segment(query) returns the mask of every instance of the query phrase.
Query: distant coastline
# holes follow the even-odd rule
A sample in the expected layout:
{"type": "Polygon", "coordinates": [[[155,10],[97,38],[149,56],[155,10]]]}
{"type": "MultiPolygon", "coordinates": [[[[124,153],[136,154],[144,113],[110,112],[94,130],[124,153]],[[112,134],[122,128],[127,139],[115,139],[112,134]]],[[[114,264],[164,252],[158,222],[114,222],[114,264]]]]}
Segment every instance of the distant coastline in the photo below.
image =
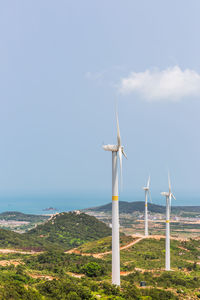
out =
{"type": "MultiPolygon", "coordinates": [[[[110,196],[109,192],[98,197],[94,196],[93,194],[89,195],[70,194],[62,197],[58,197],[54,196],[50,197],[28,196],[18,197],[20,196],[12,197],[0,197],[0,212],[13,211],[23,212],[23,213],[40,215],[47,213],[54,213],[54,210],[45,210],[47,209],[56,207],[55,211],[58,212],[70,211],[86,209],[93,207],[97,207],[111,203],[110,196]]],[[[200,203],[200,199],[198,196],[192,197],[181,196],[177,197],[177,201],[173,201],[172,206],[187,206],[189,202],[190,206],[198,206],[200,203]]],[[[134,197],[121,195],[120,197],[120,201],[131,202],[143,201],[143,197],[139,195],[134,197]]],[[[152,195],[153,204],[165,206],[165,201],[152,195]]]]}

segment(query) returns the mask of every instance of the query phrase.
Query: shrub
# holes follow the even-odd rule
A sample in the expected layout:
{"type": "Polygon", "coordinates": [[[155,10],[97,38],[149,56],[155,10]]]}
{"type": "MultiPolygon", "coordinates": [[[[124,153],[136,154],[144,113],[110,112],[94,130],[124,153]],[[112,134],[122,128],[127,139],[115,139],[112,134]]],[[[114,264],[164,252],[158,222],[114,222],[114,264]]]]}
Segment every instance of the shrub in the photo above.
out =
{"type": "Polygon", "coordinates": [[[85,274],[89,277],[96,277],[102,275],[104,272],[103,266],[102,268],[98,263],[94,262],[89,262],[89,263],[85,265],[82,269],[84,274],[85,274]]]}

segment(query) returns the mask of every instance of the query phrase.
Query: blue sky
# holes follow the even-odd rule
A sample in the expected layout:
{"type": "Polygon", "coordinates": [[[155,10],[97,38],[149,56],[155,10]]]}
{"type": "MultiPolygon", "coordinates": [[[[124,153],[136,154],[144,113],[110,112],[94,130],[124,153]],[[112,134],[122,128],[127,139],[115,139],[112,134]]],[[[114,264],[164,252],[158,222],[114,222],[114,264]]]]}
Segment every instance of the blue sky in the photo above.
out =
{"type": "Polygon", "coordinates": [[[159,196],[159,192],[167,189],[167,173],[170,169],[174,193],[179,197],[186,195],[200,196],[200,141],[199,136],[200,120],[199,116],[200,106],[199,78],[200,70],[200,46],[199,35],[200,21],[199,17],[200,5],[199,0],[139,1],[91,1],[61,1],[22,1],[1,1],[0,6],[0,169],[0,195],[41,195],[77,193],[108,193],[111,186],[111,155],[101,149],[102,143],[116,143],[115,103],[118,102],[120,129],[128,160],[123,162],[124,188],[122,193],[125,201],[127,195],[140,194],[149,174],[152,178],[152,194],[159,196]]]}

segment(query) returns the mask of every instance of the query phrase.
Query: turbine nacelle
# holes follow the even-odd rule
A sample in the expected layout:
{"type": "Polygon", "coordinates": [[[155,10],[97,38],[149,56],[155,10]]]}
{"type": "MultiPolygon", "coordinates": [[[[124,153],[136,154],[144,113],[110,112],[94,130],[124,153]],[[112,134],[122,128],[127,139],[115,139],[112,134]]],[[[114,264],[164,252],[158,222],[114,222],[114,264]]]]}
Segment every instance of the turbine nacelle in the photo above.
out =
{"type": "Polygon", "coordinates": [[[172,192],[171,185],[170,176],[168,173],[168,178],[169,192],[161,192],[161,195],[168,197],[169,197],[170,200],[170,202],[172,197],[175,201],[176,199],[172,192]]]}
{"type": "Polygon", "coordinates": [[[149,189],[149,187],[143,187],[142,189],[146,191],[150,190],[149,189]]]}
{"type": "Polygon", "coordinates": [[[171,210],[171,199],[172,197],[175,201],[176,199],[172,192],[171,185],[170,176],[168,173],[168,178],[169,192],[163,192],[160,194],[166,197],[166,202],[168,198],[170,208],[171,210]]]}
{"type": "Polygon", "coordinates": [[[169,192],[161,192],[161,195],[167,197],[169,197],[170,193],[169,195],[169,192]]]}
{"type": "Polygon", "coordinates": [[[119,126],[118,115],[116,112],[117,128],[117,145],[113,145],[107,144],[109,145],[104,145],[102,146],[105,151],[117,152],[119,157],[120,168],[121,188],[122,186],[122,156],[124,156],[127,160],[127,157],[124,151],[124,147],[121,144],[121,139],[119,126]]]}
{"type": "Polygon", "coordinates": [[[151,198],[150,189],[150,175],[147,182],[147,185],[142,188],[145,192],[148,192],[151,203],[152,202],[151,198]]]}
{"type": "Polygon", "coordinates": [[[150,185],[150,175],[147,182],[147,184],[144,188],[143,186],[143,190],[148,191],[149,191],[150,185]]]}
{"type": "Polygon", "coordinates": [[[147,192],[149,196],[149,198],[152,204],[152,201],[150,191],[150,175],[147,182],[147,185],[146,186],[142,188],[145,192],[146,193],[147,192]]]}
{"type": "Polygon", "coordinates": [[[176,200],[175,196],[171,193],[167,192],[161,192],[161,195],[164,196],[171,198],[169,199],[174,198],[172,199],[176,200]]]}
{"type": "MultiPolygon", "coordinates": [[[[119,146],[117,145],[113,145],[107,144],[109,145],[103,145],[102,147],[105,151],[118,152],[119,150],[119,146]]],[[[122,146],[121,145],[122,153],[124,148],[123,146],[122,146]]]]}

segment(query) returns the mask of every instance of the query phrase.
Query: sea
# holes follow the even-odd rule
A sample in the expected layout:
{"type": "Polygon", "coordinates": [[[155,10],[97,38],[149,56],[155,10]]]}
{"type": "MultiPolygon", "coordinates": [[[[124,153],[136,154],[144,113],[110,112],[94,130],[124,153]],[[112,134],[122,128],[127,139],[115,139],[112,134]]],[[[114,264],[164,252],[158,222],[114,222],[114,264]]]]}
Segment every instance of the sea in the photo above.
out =
{"type": "MultiPolygon", "coordinates": [[[[99,206],[107,204],[111,202],[111,195],[110,191],[106,192],[95,192],[69,193],[49,195],[24,195],[0,196],[0,212],[11,211],[16,211],[24,213],[35,214],[51,214],[57,212],[70,211],[90,208],[99,206]]],[[[185,195],[176,195],[176,202],[174,199],[172,202],[172,206],[200,206],[200,195],[192,195],[194,196],[183,194],[185,195]]],[[[119,200],[122,201],[132,202],[135,201],[144,201],[144,197],[143,193],[139,193],[134,195],[125,193],[119,196],[119,200]]],[[[152,194],[152,203],[161,205],[165,205],[165,199],[157,193],[156,195],[152,194]]]]}

